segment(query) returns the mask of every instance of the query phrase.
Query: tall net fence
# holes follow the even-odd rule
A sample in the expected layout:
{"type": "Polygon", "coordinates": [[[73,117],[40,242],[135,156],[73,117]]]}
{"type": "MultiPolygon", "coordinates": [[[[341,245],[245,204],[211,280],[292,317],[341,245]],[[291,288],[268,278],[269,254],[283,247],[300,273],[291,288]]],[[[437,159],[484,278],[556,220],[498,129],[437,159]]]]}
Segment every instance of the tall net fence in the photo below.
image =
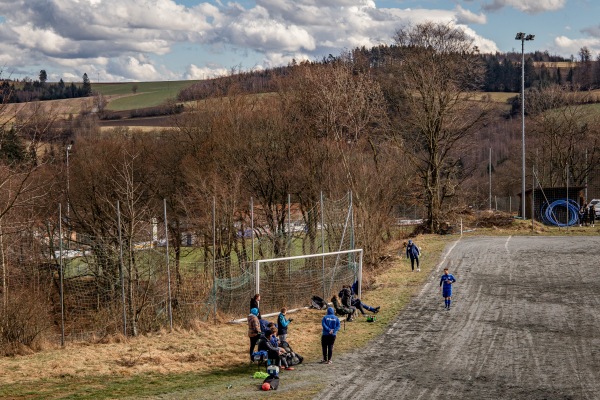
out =
{"type": "Polygon", "coordinates": [[[4,310],[3,320],[9,319],[12,307],[23,312],[24,298],[29,310],[34,310],[48,321],[40,330],[60,341],[83,340],[118,333],[135,335],[173,325],[184,326],[198,320],[245,317],[257,286],[261,288],[261,311],[265,313],[279,310],[283,306],[291,308],[309,305],[311,295],[328,296],[336,292],[342,284],[351,284],[357,277],[357,262],[354,255],[330,256],[272,262],[256,275],[256,260],[326,253],[354,248],[353,220],[351,196],[327,201],[323,198],[308,208],[290,202],[277,206],[281,218],[277,224],[267,224],[271,211],[257,205],[236,215],[244,221],[233,226],[211,226],[212,233],[202,236],[194,232],[187,232],[177,239],[180,245],[176,254],[172,247],[173,239],[166,234],[169,221],[156,219],[133,230],[102,236],[62,230],[60,226],[47,230],[50,234],[31,241],[41,247],[37,251],[46,256],[46,260],[31,266],[24,261],[13,275],[7,274],[3,284],[4,310]],[[215,248],[216,236],[232,229],[238,230],[235,235],[236,244],[222,257],[223,250],[215,248]]]}

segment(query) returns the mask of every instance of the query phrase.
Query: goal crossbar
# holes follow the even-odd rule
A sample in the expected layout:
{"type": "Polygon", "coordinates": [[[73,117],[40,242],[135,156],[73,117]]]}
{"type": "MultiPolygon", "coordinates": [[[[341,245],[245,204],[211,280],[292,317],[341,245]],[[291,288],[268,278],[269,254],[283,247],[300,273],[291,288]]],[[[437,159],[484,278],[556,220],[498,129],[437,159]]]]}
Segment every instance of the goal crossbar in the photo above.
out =
{"type": "Polygon", "coordinates": [[[327,256],[339,255],[344,254],[350,254],[359,253],[359,264],[357,273],[358,287],[358,298],[361,298],[362,284],[362,271],[363,253],[363,249],[353,249],[351,250],[346,250],[331,252],[310,254],[306,255],[282,257],[276,258],[256,260],[256,267],[255,271],[256,283],[256,293],[260,293],[260,265],[264,263],[273,262],[287,261],[301,259],[313,258],[322,257],[323,259],[327,256]]]}

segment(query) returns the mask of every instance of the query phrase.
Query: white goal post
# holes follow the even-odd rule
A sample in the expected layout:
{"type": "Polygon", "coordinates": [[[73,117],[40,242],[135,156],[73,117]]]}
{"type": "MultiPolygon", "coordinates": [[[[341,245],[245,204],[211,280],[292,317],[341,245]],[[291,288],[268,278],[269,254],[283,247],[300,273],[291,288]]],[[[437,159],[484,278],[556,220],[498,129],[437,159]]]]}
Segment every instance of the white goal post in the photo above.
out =
{"type": "Polygon", "coordinates": [[[322,257],[322,271],[323,286],[326,280],[325,273],[325,257],[337,256],[335,260],[334,270],[340,262],[340,256],[347,254],[358,254],[358,266],[357,270],[358,290],[357,294],[359,298],[361,297],[362,287],[362,273],[363,253],[363,249],[354,249],[350,250],[346,250],[323,253],[319,253],[297,256],[283,257],[277,258],[256,260],[255,279],[255,287],[256,293],[260,293],[260,280],[261,265],[267,263],[297,260],[322,257]]]}

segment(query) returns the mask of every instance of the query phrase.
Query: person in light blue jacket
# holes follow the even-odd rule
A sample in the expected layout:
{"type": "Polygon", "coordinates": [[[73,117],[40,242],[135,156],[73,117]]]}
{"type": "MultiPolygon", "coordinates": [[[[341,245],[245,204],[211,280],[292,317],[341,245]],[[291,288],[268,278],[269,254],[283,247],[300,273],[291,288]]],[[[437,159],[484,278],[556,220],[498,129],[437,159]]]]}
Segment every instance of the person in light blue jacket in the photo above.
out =
{"type": "Polygon", "coordinates": [[[322,334],[321,341],[323,357],[322,364],[332,364],[332,354],[337,332],[340,327],[340,323],[339,319],[335,315],[335,310],[330,306],[327,310],[327,314],[322,318],[322,334]]]}
{"type": "Polygon", "coordinates": [[[287,337],[287,331],[289,323],[293,321],[293,319],[292,318],[288,319],[286,318],[287,308],[283,307],[281,310],[280,314],[278,316],[278,323],[279,341],[281,342],[286,341],[287,337]]]}

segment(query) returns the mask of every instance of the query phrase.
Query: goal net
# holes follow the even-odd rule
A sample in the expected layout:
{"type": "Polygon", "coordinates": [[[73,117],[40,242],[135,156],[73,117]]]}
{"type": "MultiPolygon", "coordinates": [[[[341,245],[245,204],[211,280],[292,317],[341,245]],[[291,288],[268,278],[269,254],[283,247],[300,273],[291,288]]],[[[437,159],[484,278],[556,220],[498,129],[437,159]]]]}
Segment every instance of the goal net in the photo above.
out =
{"type": "Polygon", "coordinates": [[[359,283],[359,292],[362,275],[362,269],[363,249],[353,249],[325,253],[257,260],[255,274],[256,280],[255,292],[261,294],[261,314],[277,313],[284,306],[290,309],[304,307],[310,304],[311,297],[316,295],[329,302],[332,296],[338,293],[343,285],[352,285],[357,279],[359,283]]]}

